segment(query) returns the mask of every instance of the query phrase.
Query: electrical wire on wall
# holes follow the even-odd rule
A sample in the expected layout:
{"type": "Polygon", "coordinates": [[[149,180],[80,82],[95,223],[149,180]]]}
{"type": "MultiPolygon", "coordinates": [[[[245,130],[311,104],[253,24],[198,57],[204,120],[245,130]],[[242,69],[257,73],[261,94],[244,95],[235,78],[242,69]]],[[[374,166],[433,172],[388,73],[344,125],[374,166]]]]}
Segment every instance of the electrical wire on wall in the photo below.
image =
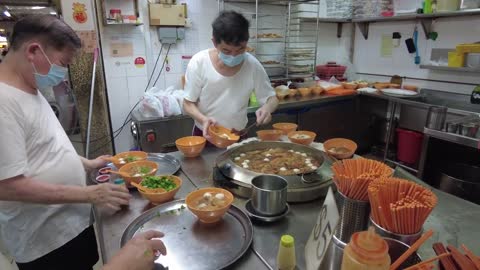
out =
{"type": "MultiPolygon", "coordinates": [[[[142,97],[135,105],[134,105],[125,118],[125,119],[121,127],[114,131],[112,135],[113,136],[110,140],[103,144],[99,146],[91,152],[93,153],[97,151],[113,141],[120,135],[126,125],[130,123],[132,114],[135,109],[140,103],[143,99],[142,97]]],[[[166,63],[171,46],[171,44],[169,44],[161,67],[157,76],[152,86],[155,86],[157,82],[161,75],[166,63]]],[[[150,76],[147,84],[144,90],[145,93],[149,88],[149,86],[154,76],[157,65],[160,58],[163,50],[163,45],[157,58],[155,63],[154,68],[150,76]]],[[[103,136],[105,137],[97,138],[90,142],[99,141],[109,136],[103,136]]]]}

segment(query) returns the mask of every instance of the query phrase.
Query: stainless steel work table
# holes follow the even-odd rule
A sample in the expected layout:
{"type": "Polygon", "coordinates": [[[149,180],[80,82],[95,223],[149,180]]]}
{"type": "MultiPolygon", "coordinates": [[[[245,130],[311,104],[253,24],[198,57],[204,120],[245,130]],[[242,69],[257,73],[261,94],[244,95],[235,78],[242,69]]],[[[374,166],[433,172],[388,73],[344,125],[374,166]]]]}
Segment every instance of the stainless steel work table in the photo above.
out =
{"type": "MultiPolygon", "coordinates": [[[[254,222],[254,237],[252,246],[247,253],[231,268],[236,269],[275,269],[275,265],[278,243],[280,236],[287,233],[295,237],[296,243],[297,265],[298,269],[305,269],[304,252],[304,247],[315,221],[323,201],[320,199],[307,203],[291,204],[291,211],[285,219],[272,224],[254,222]]],[[[428,220],[425,227],[434,229],[435,233],[433,237],[421,247],[419,254],[424,258],[428,258],[434,255],[431,244],[440,241],[446,244],[451,244],[455,246],[466,245],[476,254],[480,254],[480,206],[476,205],[440,191],[434,190],[439,198],[439,203],[428,220]]],[[[96,222],[103,259],[107,261],[119,250],[121,237],[127,225],[143,212],[152,207],[146,200],[142,198],[137,191],[131,191],[133,198],[128,210],[122,210],[111,216],[102,214],[96,209],[96,222]]],[[[212,174],[215,159],[223,150],[207,147],[200,157],[191,159],[183,158],[182,154],[178,152],[170,153],[181,161],[182,168],[178,175],[183,179],[183,184],[176,196],[177,199],[183,198],[192,190],[213,185],[212,174]]],[[[236,198],[234,204],[244,210],[245,199],[236,198]]],[[[401,169],[396,171],[396,175],[401,176],[406,172],[401,169]]],[[[421,180],[411,179],[415,181],[421,180]]]]}

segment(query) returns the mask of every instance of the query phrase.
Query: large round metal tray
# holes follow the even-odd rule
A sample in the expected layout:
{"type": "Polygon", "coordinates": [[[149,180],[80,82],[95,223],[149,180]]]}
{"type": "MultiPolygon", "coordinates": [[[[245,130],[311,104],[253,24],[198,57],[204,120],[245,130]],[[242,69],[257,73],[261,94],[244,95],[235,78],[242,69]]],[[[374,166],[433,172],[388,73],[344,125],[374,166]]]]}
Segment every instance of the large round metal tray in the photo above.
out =
{"type": "MultiPolygon", "coordinates": [[[[256,176],[261,174],[243,168],[235,164],[232,158],[242,153],[262,149],[276,148],[278,147],[307,153],[319,161],[324,166],[324,152],[308,146],[286,142],[251,142],[228,150],[219,156],[216,160],[216,165],[220,172],[229,180],[226,186],[235,194],[242,197],[250,197],[251,187],[251,180],[256,176]]],[[[298,202],[309,201],[326,195],[327,188],[331,183],[331,177],[327,177],[321,173],[323,166],[319,166],[319,169],[312,173],[300,175],[283,176],[288,182],[287,201],[292,202],[298,202]]]]}
{"type": "Polygon", "coordinates": [[[125,245],[127,241],[140,232],[152,229],[162,231],[165,235],[162,239],[167,248],[167,255],[159,257],[155,262],[155,269],[188,269],[192,270],[199,269],[222,269],[229,266],[239,259],[250,247],[253,237],[253,226],[248,216],[233,204],[220,222],[213,224],[205,224],[199,221],[186,207],[185,200],[178,200],[154,207],[136,218],[126,229],[121,239],[121,246],[125,245]]]}

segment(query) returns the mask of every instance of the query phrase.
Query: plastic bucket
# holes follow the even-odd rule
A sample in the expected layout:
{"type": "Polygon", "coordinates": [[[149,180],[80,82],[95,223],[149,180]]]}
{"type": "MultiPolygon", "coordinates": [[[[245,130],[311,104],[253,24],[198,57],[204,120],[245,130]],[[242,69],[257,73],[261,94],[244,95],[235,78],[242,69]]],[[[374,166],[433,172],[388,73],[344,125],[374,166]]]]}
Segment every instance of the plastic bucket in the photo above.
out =
{"type": "Polygon", "coordinates": [[[408,130],[398,128],[397,131],[398,144],[397,145],[397,158],[398,160],[409,164],[413,164],[417,163],[420,157],[421,150],[423,138],[423,135],[424,134],[408,130]]]}

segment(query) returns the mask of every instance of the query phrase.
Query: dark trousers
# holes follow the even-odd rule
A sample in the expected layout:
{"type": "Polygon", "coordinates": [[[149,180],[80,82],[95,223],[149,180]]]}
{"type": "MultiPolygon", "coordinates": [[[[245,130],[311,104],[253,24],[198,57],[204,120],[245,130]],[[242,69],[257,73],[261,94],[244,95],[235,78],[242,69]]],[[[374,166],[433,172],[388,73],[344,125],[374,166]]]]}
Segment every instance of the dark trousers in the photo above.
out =
{"type": "Polygon", "coordinates": [[[17,263],[19,270],[91,270],[99,259],[96,238],[93,226],[90,226],[76,237],[61,247],[56,249],[45,255],[31,262],[25,263],[17,263]]]}

